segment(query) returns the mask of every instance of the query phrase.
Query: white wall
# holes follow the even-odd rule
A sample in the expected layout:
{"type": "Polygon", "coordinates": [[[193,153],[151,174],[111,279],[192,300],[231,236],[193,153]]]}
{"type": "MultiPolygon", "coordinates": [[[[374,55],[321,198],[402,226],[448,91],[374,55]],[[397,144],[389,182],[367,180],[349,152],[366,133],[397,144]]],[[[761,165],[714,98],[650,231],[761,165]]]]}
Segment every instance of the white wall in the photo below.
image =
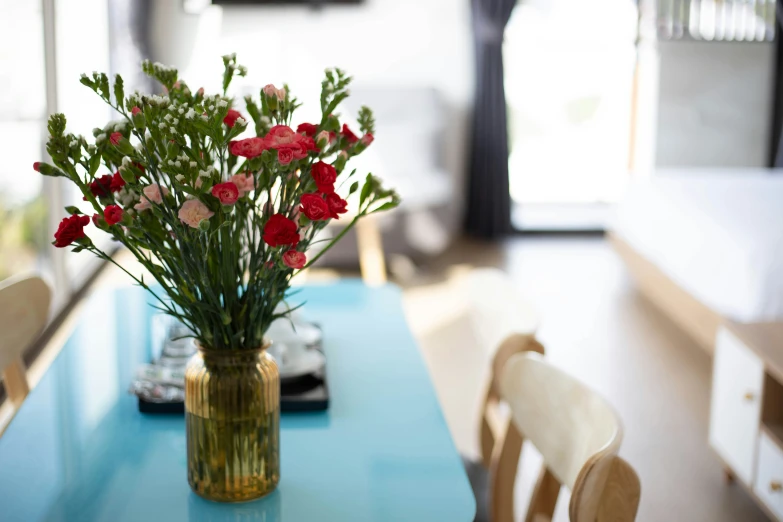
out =
{"type": "Polygon", "coordinates": [[[658,43],[660,62],[660,75],[656,163],[657,167],[766,166],[769,146],[772,106],[773,43],[694,42],[690,41],[663,41],[658,43]]]}

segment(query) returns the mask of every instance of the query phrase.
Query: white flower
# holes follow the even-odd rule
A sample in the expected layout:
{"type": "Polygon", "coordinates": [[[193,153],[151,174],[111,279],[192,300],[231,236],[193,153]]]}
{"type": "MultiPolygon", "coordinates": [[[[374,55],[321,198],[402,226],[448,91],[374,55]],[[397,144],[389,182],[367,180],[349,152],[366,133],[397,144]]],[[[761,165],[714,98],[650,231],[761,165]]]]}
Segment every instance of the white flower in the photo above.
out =
{"type": "Polygon", "coordinates": [[[131,164],[132,162],[131,158],[127,157],[129,156],[124,156],[122,159],[122,164],[123,166],[127,166],[131,164]]]}
{"type": "Polygon", "coordinates": [[[193,161],[192,160],[189,164],[190,168],[196,168],[197,166],[197,162],[193,161]]]}
{"type": "Polygon", "coordinates": [[[185,113],[185,109],[183,108],[179,108],[178,111],[179,114],[181,115],[185,113]]]}
{"type": "Polygon", "coordinates": [[[196,114],[194,110],[192,108],[188,110],[185,116],[185,118],[189,119],[193,119],[194,118],[196,114]]]}
{"type": "Polygon", "coordinates": [[[167,114],[164,116],[164,120],[169,121],[173,120],[172,119],[172,118],[171,114],[167,114]]]}
{"type": "Polygon", "coordinates": [[[174,165],[179,168],[181,167],[181,162],[178,160],[174,162],[174,165]]]}
{"type": "Polygon", "coordinates": [[[206,114],[202,114],[204,115],[201,115],[202,120],[204,121],[208,121],[209,119],[207,115],[206,114]]]}
{"type": "Polygon", "coordinates": [[[84,73],[83,72],[80,76],[81,79],[86,79],[88,78],[86,74],[84,73]]]}
{"type": "Polygon", "coordinates": [[[178,182],[183,183],[185,180],[185,176],[181,174],[177,175],[176,174],[175,178],[178,182]]]}
{"type": "Polygon", "coordinates": [[[104,133],[102,133],[97,136],[96,137],[96,143],[98,143],[104,141],[106,138],[106,134],[104,133]]]}
{"type": "Polygon", "coordinates": [[[168,161],[167,159],[167,163],[169,166],[173,166],[174,165],[174,161],[169,159],[168,161]]]}
{"type": "Polygon", "coordinates": [[[173,126],[171,127],[170,128],[170,132],[174,134],[175,133],[177,132],[175,127],[173,126]]]}
{"type": "Polygon", "coordinates": [[[72,140],[69,145],[70,148],[74,148],[78,146],[79,144],[80,143],[76,140],[72,140]]]}
{"type": "Polygon", "coordinates": [[[174,125],[177,125],[179,122],[180,121],[176,118],[174,118],[171,123],[174,125]]]}
{"type": "Polygon", "coordinates": [[[227,106],[227,102],[225,100],[221,100],[217,102],[217,106],[220,108],[224,108],[227,106]]]}
{"type": "Polygon", "coordinates": [[[215,106],[212,104],[207,108],[211,111],[214,111],[215,110],[215,106]]]}
{"type": "Polygon", "coordinates": [[[241,117],[238,117],[235,122],[235,125],[245,126],[247,123],[245,119],[241,117]]]}
{"type": "Polygon", "coordinates": [[[159,125],[158,125],[160,129],[164,129],[166,128],[166,124],[164,122],[160,122],[159,125]]]}

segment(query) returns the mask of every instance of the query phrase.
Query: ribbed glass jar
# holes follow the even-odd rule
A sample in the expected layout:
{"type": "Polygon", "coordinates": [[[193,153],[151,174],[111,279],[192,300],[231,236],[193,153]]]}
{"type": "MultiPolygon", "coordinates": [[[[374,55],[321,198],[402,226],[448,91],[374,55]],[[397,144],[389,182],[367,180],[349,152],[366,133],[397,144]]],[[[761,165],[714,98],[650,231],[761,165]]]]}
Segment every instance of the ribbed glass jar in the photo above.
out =
{"type": "Polygon", "coordinates": [[[201,348],[188,364],[185,376],[185,408],[187,439],[188,481],[195,494],[210,500],[224,502],[241,502],[259,498],[273,491],[279,482],[279,437],[280,381],[277,365],[266,351],[268,342],[263,348],[249,350],[214,351],[201,348]]]}

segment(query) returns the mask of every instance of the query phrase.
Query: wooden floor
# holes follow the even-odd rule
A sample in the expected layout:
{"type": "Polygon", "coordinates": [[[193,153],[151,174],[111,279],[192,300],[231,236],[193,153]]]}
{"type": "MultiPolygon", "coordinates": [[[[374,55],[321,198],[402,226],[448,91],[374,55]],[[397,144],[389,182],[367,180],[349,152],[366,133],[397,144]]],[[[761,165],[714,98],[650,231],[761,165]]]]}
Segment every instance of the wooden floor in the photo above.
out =
{"type": "MultiPolygon", "coordinates": [[[[550,360],[601,392],[617,409],[625,423],[625,438],[620,452],[637,470],[643,486],[639,522],[683,521],[696,522],[754,522],[768,519],[739,486],[725,484],[720,464],[707,445],[711,358],[638,293],[620,261],[602,238],[559,238],[519,237],[500,245],[462,242],[406,285],[406,313],[421,345],[458,448],[464,453],[476,454],[475,431],[478,399],[486,374],[487,354],[477,353],[469,340],[447,277],[456,265],[495,266],[507,270],[517,290],[538,308],[542,319],[539,335],[550,360]]],[[[526,447],[516,495],[518,507],[524,506],[535,469],[529,466],[537,457],[526,447]]],[[[567,521],[567,497],[561,497],[555,521],[567,521]]]]}

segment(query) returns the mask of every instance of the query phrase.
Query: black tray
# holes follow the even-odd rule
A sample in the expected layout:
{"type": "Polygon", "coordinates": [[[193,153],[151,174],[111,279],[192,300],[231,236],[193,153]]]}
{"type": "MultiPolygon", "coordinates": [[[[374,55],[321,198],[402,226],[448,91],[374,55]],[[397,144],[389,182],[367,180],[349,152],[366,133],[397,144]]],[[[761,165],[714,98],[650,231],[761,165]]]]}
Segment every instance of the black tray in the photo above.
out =
{"type": "MultiPolygon", "coordinates": [[[[325,376],[325,372],[317,374],[310,374],[294,379],[286,379],[281,382],[281,412],[296,412],[323,411],[329,408],[329,394],[325,376]]],[[[184,414],[184,402],[167,402],[163,403],[147,401],[138,397],[138,408],[141,413],[152,414],[184,414]]]]}

